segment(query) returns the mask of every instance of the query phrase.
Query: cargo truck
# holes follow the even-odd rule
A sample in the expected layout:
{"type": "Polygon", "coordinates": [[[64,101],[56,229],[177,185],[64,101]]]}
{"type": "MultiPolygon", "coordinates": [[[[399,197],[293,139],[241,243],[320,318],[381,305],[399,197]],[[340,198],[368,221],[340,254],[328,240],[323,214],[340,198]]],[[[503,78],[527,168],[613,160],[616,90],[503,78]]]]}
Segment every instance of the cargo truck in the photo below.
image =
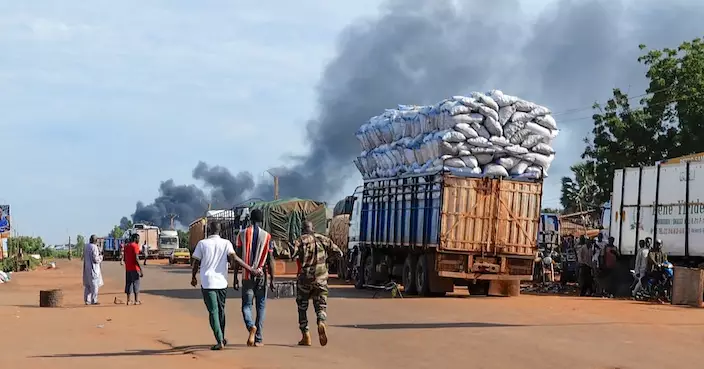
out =
{"type": "Polygon", "coordinates": [[[161,230],[159,237],[158,250],[158,254],[159,258],[169,258],[175,249],[179,248],[179,241],[178,232],[175,230],[161,230]]]}
{"type": "Polygon", "coordinates": [[[704,262],[704,163],[680,160],[664,162],[653,166],[618,169],[614,173],[611,202],[604,212],[604,223],[606,233],[615,239],[615,244],[622,255],[635,256],[639,241],[649,237],[655,240],[660,239],[663,243],[663,250],[676,265],[695,265],[704,262]]]}
{"type": "Polygon", "coordinates": [[[368,180],[355,191],[355,199],[351,216],[348,247],[353,255],[355,287],[377,286],[390,280],[401,280],[406,294],[418,294],[423,296],[440,295],[453,291],[455,285],[467,285],[472,293],[485,294],[490,291],[514,295],[518,293],[521,280],[531,280],[536,255],[543,185],[541,181],[532,181],[456,175],[442,172],[433,174],[411,175],[392,178],[368,180]]]}
{"type": "Polygon", "coordinates": [[[128,236],[135,233],[139,235],[139,242],[140,250],[146,242],[148,253],[148,258],[159,258],[159,238],[160,230],[157,226],[152,226],[140,223],[137,224],[134,224],[132,228],[127,231],[128,236]]]}
{"type": "Polygon", "coordinates": [[[124,240],[119,238],[115,238],[111,236],[102,239],[103,253],[104,260],[119,260],[120,258],[121,247],[124,241],[124,240]]]}

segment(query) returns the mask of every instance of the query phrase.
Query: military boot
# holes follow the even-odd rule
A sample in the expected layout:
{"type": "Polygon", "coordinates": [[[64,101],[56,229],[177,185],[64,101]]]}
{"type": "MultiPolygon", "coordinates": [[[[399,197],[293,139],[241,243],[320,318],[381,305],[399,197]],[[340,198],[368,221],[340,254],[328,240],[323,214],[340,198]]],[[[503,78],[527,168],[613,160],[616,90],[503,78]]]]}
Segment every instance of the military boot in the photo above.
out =
{"type": "Polygon", "coordinates": [[[300,341],[298,343],[299,346],[310,346],[312,345],[312,341],[310,332],[308,331],[302,333],[302,337],[300,341]]]}

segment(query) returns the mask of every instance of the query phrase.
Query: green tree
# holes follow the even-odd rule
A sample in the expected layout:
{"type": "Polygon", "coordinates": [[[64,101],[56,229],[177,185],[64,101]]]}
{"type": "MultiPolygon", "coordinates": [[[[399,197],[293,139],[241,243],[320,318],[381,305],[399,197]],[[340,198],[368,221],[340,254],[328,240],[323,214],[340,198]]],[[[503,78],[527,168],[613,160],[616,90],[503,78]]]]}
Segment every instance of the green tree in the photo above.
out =
{"type": "MultiPolygon", "coordinates": [[[[699,38],[689,42],[684,42],[677,49],[647,50],[644,45],[639,46],[645,53],[637,60],[648,68],[646,75],[650,82],[646,93],[634,107],[633,100],[619,89],[614,89],[612,98],[607,101],[605,105],[595,104],[593,118],[594,126],[591,136],[584,140],[587,144],[582,157],[592,168],[595,183],[602,190],[595,193],[595,205],[609,200],[614,170],[627,167],[653,165],[657,160],[700,152],[704,143],[704,44],[699,38]]],[[[584,175],[583,167],[576,166],[582,173],[573,172],[574,178],[563,178],[563,204],[568,203],[571,208],[589,199],[582,198],[575,202],[575,194],[581,190],[578,177],[584,175]]]]}
{"type": "Polygon", "coordinates": [[[544,208],[540,211],[543,213],[558,214],[562,213],[562,211],[561,209],[553,208],[544,208]]]}
{"type": "Polygon", "coordinates": [[[35,254],[42,254],[45,247],[43,240],[39,237],[20,236],[18,237],[12,237],[8,239],[8,253],[11,255],[17,255],[17,254],[21,248],[24,255],[35,254]]]}
{"type": "Polygon", "coordinates": [[[180,247],[185,248],[189,248],[190,239],[189,236],[189,232],[187,231],[178,230],[177,233],[178,233],[179,243],[180,247]]]}
{"type": "Polygon", "coordinates": [[[561,180],[561,196],[560,200],[565,212],[570,213],[598,209],[601,205],[604,192],[597,182],[597,178],[596,166],[589,162],[584,162],[574,165],[570,168],[574,177],[563,177],[561,180]]]}
{"type": "Polygon", "coordinates": [[[110,234],[108,234],[114,238],[122,238],[124,234],[125,230],[124,230],[117,225],[116,224],[110,234]]]}

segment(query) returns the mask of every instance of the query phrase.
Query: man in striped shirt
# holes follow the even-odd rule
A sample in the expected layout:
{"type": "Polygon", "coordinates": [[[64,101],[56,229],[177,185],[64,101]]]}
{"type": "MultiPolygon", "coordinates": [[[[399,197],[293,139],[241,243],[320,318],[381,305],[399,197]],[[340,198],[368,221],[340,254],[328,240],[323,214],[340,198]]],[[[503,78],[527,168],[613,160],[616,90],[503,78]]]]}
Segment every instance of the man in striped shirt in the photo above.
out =
{"type": "MultiPolygon", "coordinates": [[[[250,215],[251,225],[239,233],[237,239],[237,251],[242,260],[254,270],[263,270],[262,274],[258,276],[253,275],[247,270],[243,270],[242,283],[242,310],[243,318],[249,334],[247,345],[259,347],[264,345],[262,333],[267,293],[267,280],[270,290],[274,291],[274,270],[273,251],[275,246],[270,234],[262,229],[263,213],[258,209],[254,209],[250,215]],[[256,319],[253,319],[252,304],[256,306],[256,319]]],[[[235,286],[238,285],[239,266],[235,265],[235,286]]]]}

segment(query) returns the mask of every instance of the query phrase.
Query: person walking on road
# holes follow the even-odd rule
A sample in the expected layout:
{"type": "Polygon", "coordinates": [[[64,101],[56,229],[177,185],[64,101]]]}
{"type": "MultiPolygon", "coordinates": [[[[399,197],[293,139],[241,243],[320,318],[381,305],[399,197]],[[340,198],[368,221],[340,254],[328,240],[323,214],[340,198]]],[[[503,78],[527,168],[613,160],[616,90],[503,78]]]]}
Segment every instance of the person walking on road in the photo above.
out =
{"type": "MultiPolygon", "coordinates": [[[[209,314],[210,325],[217,343],[210,349],[215,350],[222,350],[228,341],[224,337],[226,319],[225,318],[225,307],[228,283],[227,279],[228,271],[228,260],[233,265],[237,263],[244,266],[251,273],[257,273],[250,268],[236,255],[232,243],[228,240],[220,237],[221,225],[217,222],[210,222],[208,226],[209,237],[198,242],[193,253],[192,275],[191,286],[196,287],[198,283],[197,275],[200,274],[202,296],[209,314]]],[[[234,287],[237,289],[237,282],[234,287]]]]}
{"type": "Polygon", "coordinates": [[[101,268],[102,256],[97,245],[97,235],[91,235],[88,244],[84,247],[83,256],[83,274],[84,296],[84,301],[85,305],[98,305],[98,294],[99,288],[103,285],[103,281],[101,268]]]}
{"type": "Polygon", "coordinates": [[[577,251],[577,256],[579,267],[579,274],[580,296],[591,296],[593,292],[592,261],[592,250],[586,241],[585,237],[581,235],[577,251]]]}
{"type": "Polygon", "coordinates": [[[634,298],[638,292],[640,292],[643,288],[643,286],[646,282],[647,267],[647,263],[649,251],[645,240],[639,240],[639,250],[636,256],[634,271],[637,278],[637,282],[632,294],[634,298]]]}
{"type": "Polygon", "coordinates": [[[142,277],[143,279],[143,272],[142,267],[139,263],[139,253],[140,255],[139,238],[140,238],[138,234],[132,234],[130,241],[124,248],[124,261],[126,274],[125,293],[127,296],[126,304],[128,305],[132,302],[131,295],[134,295],[134,305],[141,305],[141,300],[139,299],[140,283],[142,277]]]}
{"type": "Polygon", "coordinates": [[[339,258],[343,256],[342,251],[331,239],[323,235],[315,233],[312,222],[305,221],[302,228],[302,234],[291,246],[291,258],[299,261],[300,267],[297,278],[297,293],[296,300],[298,311],[299,328],[303,336],[297,345],[304,346],[312,346],[311,337],[308,325],[307,313],[309,302],[312,298],[317,320],[317,329],[321,346],[325,346],[328,342],[326,322],[327,318],[328,272],[327,260],[329,255],[333,255],[339,258]]]}
{"type": "Polygon", "coordinates": [[[146,241],[144,241],[141,250],[144,257],[144,265],[147,265],[148,253],[148,246],[146,241]]]}
{"type": "MultiPolygon", "coordinates": [[[[250,215],[251,225],[238,234],[237,243],[238,252],[250,269],[262,271],[262,274],[254,275],[248,270],[243,271],[242,282],[242,312],[244,321],[249,334],[247,346],[263,346],[263,325],[265,314],[268,280],[270,289],[274,291],[274,269],[273,252],[275,245],[270,234],[260,227],[263,220],[263,213],[258,209],[254,209],[250,215]],[[254,303],[256,310],[256,320],[252,316],[252,307],[254,303]]],[[[237,283],[237,277],[239,273],[239,267],[235,264],[235,283],[237,283]]]]}

